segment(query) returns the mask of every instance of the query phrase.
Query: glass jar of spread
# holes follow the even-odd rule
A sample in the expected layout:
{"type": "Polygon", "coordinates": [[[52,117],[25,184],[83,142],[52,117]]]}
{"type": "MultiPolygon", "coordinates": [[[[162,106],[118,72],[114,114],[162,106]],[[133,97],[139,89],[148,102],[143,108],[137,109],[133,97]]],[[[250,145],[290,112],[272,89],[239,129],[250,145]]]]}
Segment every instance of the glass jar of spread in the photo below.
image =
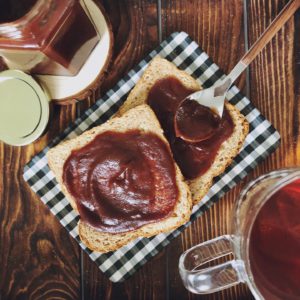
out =
{"type": "Polygon", "coordinates": [[[100,38],[93,24],[78,0],[0,0],[0,54],[9,68],[25,71],[34,74],[68,76],[73,76],[78,73],[100,38]]]}

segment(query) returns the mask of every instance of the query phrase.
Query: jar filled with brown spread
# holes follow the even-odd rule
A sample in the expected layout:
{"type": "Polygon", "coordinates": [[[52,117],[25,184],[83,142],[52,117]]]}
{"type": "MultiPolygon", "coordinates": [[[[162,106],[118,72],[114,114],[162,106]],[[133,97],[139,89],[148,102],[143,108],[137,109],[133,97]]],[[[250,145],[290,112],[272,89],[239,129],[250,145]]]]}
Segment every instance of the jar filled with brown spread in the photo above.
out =
{"type": "Polygon", "coordinates": [[[79,1],[80,0],[0,0],[0,54],[10,69],[17,69],[35,74],[49,75],[72,76],[76,75],[80,70],[99,40],[99,36],[91,21],[79,1]]]}

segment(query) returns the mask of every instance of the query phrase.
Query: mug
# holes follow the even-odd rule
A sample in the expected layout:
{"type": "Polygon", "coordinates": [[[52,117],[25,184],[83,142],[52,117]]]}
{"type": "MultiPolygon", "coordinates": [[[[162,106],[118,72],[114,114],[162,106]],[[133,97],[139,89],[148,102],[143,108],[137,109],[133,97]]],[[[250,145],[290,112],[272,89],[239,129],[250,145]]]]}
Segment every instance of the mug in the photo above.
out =
{"type": "Polygon", "coordinates": [[[300,294],[298,285],[300,270],[300,260],[298,259],[300,251],[300,168],[292,168],[274,171],[259,178],[248,184],[241,194],[234,209],[234,216],[232,222],[232,234],[221,236],[193,247],[182,254],[179,260],[179,271],[185,287],[193,293],[202,294],[213,293],[230,287],[240,283],[246,283],[256,299],[300,299],[300,294]],[[235,259],[211,267],[201,268],[204,264],[232,253],[235,259]],[[292,200],[288,201],[289,196],[281,193],[292,193],[292,200]],[[282,238],[285,242],[277,242],[276,237],[282,238]],[[285,274],[285,272],[296,272],[292,274],[285,274]],[[285,198],[279,200],[279,196],[285,198]],[[275,243],[273,245],[267,243],[275,243]]]}

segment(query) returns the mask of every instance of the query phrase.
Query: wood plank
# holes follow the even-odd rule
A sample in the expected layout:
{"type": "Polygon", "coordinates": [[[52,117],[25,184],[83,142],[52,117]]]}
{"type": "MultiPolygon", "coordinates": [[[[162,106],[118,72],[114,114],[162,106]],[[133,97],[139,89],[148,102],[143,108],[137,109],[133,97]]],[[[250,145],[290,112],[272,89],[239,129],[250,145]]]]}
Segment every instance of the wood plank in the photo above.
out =
{"type": "MultiPolygon", "coordinates": [[[[186,31],[214,61],[217,64],[222,68],[225,73],[229,72],[244,54],[245,44],[244,45],[243,5],[242,1],[191,1],[187,2],[182,0],[165,0],[162,4],[162,18],[163,38],[175,31],[186,31]]],[[[204,296],[194,295],[186,291],[182,284],[178,271],[178,260],[181,253],[187,249],[197,244],[229,232],[232,218],[231,212],[237,196],[243,186],[243,182],[230,192],[201,217],[192,224],[182,235],[172,242],[169,251],[170,299],[252,299],[249,290],[246,286],[240,285],[222,292],[211,295],[204,296]]],[[[246,93],[246,76],[244,73],[237,82],[237,86],[246,93]]]]}
{"type": "Polygon", "coordinates": [[[84,299],[146,299],[160,299],[162,300],[167,299],[166,294],[167,283],[166,280],[166,256],[164,250],[155,257],[155,258],[151,260],[139,270],[131,277],[124,282],[120,283],[113,283],[103,274],[99,270],[95,264],[90,261],[89,257],[85,254],[83,255],[84,261],[83,268],[84,282],[84,299]]]}
{"type": "Polygon", "coordinates": [[[23,168],[33,155],[37,153],[75,117],[75,105],[66,107],[54,107],[52,120],[49,125],[49,131],[38,141],[26,147],[13,147],[0,143],[0,262],[0,299],[79,299],[80,289],[79,249],[76,242],[70,237],[68,233],[23,180],[23,168]]]}
{"type": "MultiPolygon", "coordinates": [[[[300,157],[299,153],[300,145],[299,127],[300,111],[299,92],[299,68],[296,61],[296,52],[299,56],[299,45],[295,49],[296,37],[299,44],[299,14],[298,12],[297,25],[295,29],[295,18],[290,20],[266,47],[250,66],[251,100],[274,125],[281,134],[281,144],[278,150],[269,158],[260,165],[258,172],[261,173],[283,167],[300,165],[300,157]]],[[[248,2],[249,20],[248,25],[249,31],[249,46],[253,44],[254,42],[276,16],[288,1],[284,0],[268,1],[252,0],[248,2]]]]}
{"type": "MultiPolygon", "coordinates": [[[[232,69],[242,56],[244,52],[244,38],[243,15],[243,5],[242,1],[236,0],[229,1],[223,0],[207,0],[201,1],[193,0],[189,1],[181,0],[162,0],[162,24],[163,40],[173,32],[178,31],[184,31],[188,33],[224,72],[228,73],[232,69]]],[[[240,88],[245,88],[245,74],[244,73],[236,83],[240,88]]]]}
{"type": "MultiPolygon", "coordinates": [[[[113,58],[105,80],[99,90],[85,103],[80,103],[80,107],[81,111],[92,104],[99,96],[104,94],[108,89],[112,87],[132,68],[148,53],[158,44],[157,19],[157,9],[155,0],[148,1],[144,0],[132,0],[124,2],[116,0],[112,1],[106,0],[102,2],[112,21],[115,43],[113,58]]],[[[84,252],[83,255],[83,267],[84,285],[83,287],[84,299],[166,299],[167,282],[166,279],[166,258],[165,251],[163,251],[138,271],[130,278],[122,283],[111,283],[107,278],[90,259],[84,252]]]]}

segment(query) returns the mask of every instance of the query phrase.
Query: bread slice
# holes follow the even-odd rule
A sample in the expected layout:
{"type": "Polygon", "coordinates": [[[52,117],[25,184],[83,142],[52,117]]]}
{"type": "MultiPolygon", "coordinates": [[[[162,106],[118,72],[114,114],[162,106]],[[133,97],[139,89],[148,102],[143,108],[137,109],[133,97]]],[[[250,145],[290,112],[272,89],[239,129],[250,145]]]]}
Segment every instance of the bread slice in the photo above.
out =
{"type": "MultiPolygon", "coordinates": [[[[249,126],[247,121],[243,115],[232,105],[226,102],[226,107],[230,114],[234,123],[234,130],[231,136],[222,144],[210,169],[204,174],[192,180],[186,180],[189,186],[192,194],[193,204],[197,204],[206,194],[212,185],[213,178],[223,173],[226,167],[231,163],[233,159],[239,152],[249,131],[249,126]]],[[[187,88],[191,90],[200,90],[201,88],[200,84],[192,77],[184,71],[178,69],[175,65],[163,58],[156,56],[149,64],[141,78],[130,93],[127,99],[116,114],[119,116],[137,105],[145,104],[147,100],[150,89],[158,80],[171,76],[176,77],[187,88]]]]}
{"type": "MultiPolygon", "coordinates": [[[[49,150],[47,154],[48,163],[56,178],[63,192],[71,204],[74,210],[78,211],[75,200],[68,191],[62,180],[63,170],[64,163],[70,154],[72,150],[81,148],[90,142],[97,135],[106,131],[124,132],[134,129],[138,129],[143,132],[150,132],[155,134],[163,140],[168,146],[168,143],[164,136],[159,123],[149,106],[145,105],[141,105],[127,112],[121,118],[114,118],[99,126],[94,128],[71,140],[64,142],[49,150]]],[[[145,225],[136,230],[123,233],[119,233],[113,234],[100,231],[79,220],[79,234],[81,239],[90,249],[101,252],[106,252],[115,250],[135,239],[139,237],[150,237],[157,234],[170,231],[187,222],[190,218],[192,203],[190,192],[177,165],[175,163],[176,173],[176,180],[179,192],[179,198],[172,215],[163,220],[145,225]]]]}

